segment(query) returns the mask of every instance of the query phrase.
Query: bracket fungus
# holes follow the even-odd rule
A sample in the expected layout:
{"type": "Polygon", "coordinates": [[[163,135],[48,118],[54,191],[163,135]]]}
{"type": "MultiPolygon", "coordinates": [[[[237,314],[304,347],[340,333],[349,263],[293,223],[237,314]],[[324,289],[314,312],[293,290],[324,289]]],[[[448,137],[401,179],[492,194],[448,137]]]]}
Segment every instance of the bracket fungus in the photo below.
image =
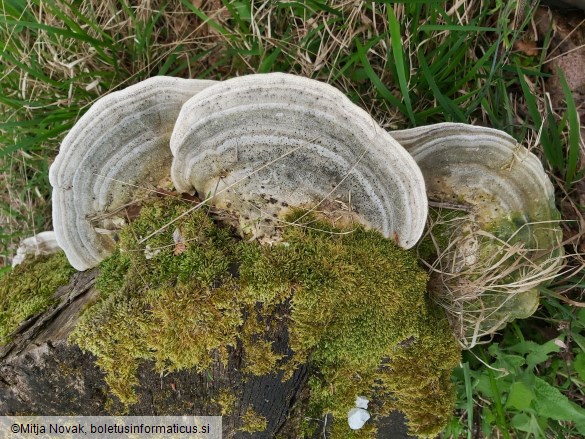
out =
{"type": "MultiPolygon", "coordinates": [[[[53,218],[57,240],[73,266],[81,271],[97,265],[115,250],[114,232],[125,223],[121,210],[169,177],[177,191],[195,193],[201,202],[190,208],[176,198],[144,208],[136,220],[120,233],[120,250],[102,265],[103,273],[115,271],[114,282],[103,278],[122,302],[128,298],[119,278],[129,277],[129,285],[147,285],[148,293],[135,295],[147,301],[160,294],[159,306],[183,306],[175,300],[179,291],[188,304],[199,290],[220,320],[228,317],[224,303],[215,310],[219,284],[229,299],[231,340],[217,342],[212,349],[234,346],[238,337],[251,359],[241,326],[249,323],[256,333],[262,327],[246,321],[259,302],[271,312],[291,302],[290,346],[294,354],[320,365],[324,382],[313,382],[313,393],[329,401],[329,389],[338,388],[337,419],[347,415],[350,427],[361,428],[369,416],[361,398],[351,407],[356,391],[371,391],[374,385],[361,389],[351,376],[356,367],[367,368],[368,383],[383,382],[390,395],[402,393],[406,416],[427,436],[435,434],[449,419],[453,395],[449,375],[459,360],[460,352],[442,312],[437,312],[425,293],[428,276],[410,251],[423,235],[428,211],[427,194],[443,206],[460,208],[467,213],[442,229],[449,242],[437,249],[430,289],[449,313],[459,341],[470,348],[481,335],[491,333],[513,318],[531,315],[539,299],[535,287],[556,274],[562,257],[558,219],[552,187],[538,159],[505,133],[487,128],[447,123],[388,133],[337,89],[318,81],[280,73],[239,77],[220,82],[156,77],[100,99],[68,134],[49,173],[53,191],[53,218]],[[285,245],[256,247],[235,237],[231,228],[217,229],[205,214],[193,210],[207,203],[237,224],[241,236],[270,244],[285,236],[285,245]],[[141,282],[134,282],[128,269],[131,260],[143,268],[141,282]],[[422,395],[440,387],[440,397],[430,397],[426,409],[420,411],[422,395]],[[201,239],[199,220],[209,221],[209,235],[222,239],[201,239]],[[357,222],[374,230],[348,229],[347,222],[357,222]],[[362,319],[366,322],[354,334],[346,329],[362,319]],[[221,245],[204,253],[192,246],[221,245]],[[355,287],[359,294],[345,295],[346,289],[336,285],[355,287]],[[230,266],[239,264],[237,278],[232,278],[230,266]],[[390,368],[381,367],[389,357],[394,365],[390,368]],[[331,230],[312,229],[312,223],[331,230]],[[158,267],[160,259],[171,267],[158,267]],[[359,270],[344,269],[355,263],[359,270]]],[[[156,356],[158,364],[205,369],[212,360],[208,346],[195,346],[193,358],[184,355],[184,347],[164,351],[158,334],[149,339],[154,345],[127,360],[156,356]]],[[[94,353],[118,372],[118,346],[109,344],[110,330],[95,327],[90,312],[76,335],[78,343],[94,346],[94,332],[103,337],[94,353]]],[[[174,346],[179,346],[175,330],[166,330],[180,322],[165,311],[160,313],[166,323],[149,328],[131,324],[139,331],[163,331],[174,346]]],[[[127,401],[133,401],[134,371],[131,367],[118,383],[127,401]]],[[[284,357],[270,352],[263,363],[253,364],[247,369],[267,372],[284,357]]],[[[116,320],[115,302],[103,303],[93,312],[116,320]]],[[[187,333],[221,327],[215,317],[197,328],[181,327],[187,333]]],[[[127,324],[135,317],[123,316],[127,324]]]]}
{"type": "Polygon", "coordinates": [[[115,242],[109,233],[124,223],[124,219],[110,216],[135,198],[150,185],[153,189],[160,180],[168,177],[171,158],[168,142],[179,111],[185,101],[215,81],[164,77],[154,77],[99,99],[75,125],[62,142],[60,151],[50,169],[50,182],[52,186],[53,222],[59,245],[63,248],[72,266],[79,270],[85,270],[95,266],[114,250],[115,242]]]}
{"type": "Polygon", "coordinates": [[[493,332],[513,318],[530,316],[539,302],[535,286],[555,275],[561,265],[560,234],[552,187],[538,159],[507,134],[492,129],[459,124],[446,123],[387,133],[342,93],[328,84],[287,74],[277,73],[239,77],[220,82],[162,77],[152,78],[100,99],[67,135],[49,172],[53,189],[53,219],[57,240],[73,266],[81,271],[96,265],[115,250],[114,232],[126,223],[119,211],[170,175],[178,191],[198,193],[199,197],[237,215],[241,234],[267,242],[278,240],[278,225],[293,207],[328,214],[341,224],[354,220],[376,229],[405,248],[412,248],[422,235],[428,210],[427,195],[446,206],[462,204],[468,215],[449,228],[453,238],[440,253],[434,272],[440,279],[438,296],[454,317],[457,335],[467,346],[475,344],[479,336],[493,332]]]}
{"type": "Polygon", "coordinates": [[[31,237],[26,238],[22,240],[12,261],[12,268],[22,263],[28,255],[36,256],[47,255],[57,252],[60,248],[57,242],[55,232],[53,231],[44,231],[46,232],[41,232],[31,237]]]}
{"type": "Polygon", "coordinates": [[[197,191],[202,198],[211,195],[216,206],[236,211],[243,220],[242,228],[253,236],[272,239],[274,217],[282,219],[290,207],[331,211],[348,216],[380,231],[387,237],[393,237],[405,249],[414,246],[422,233],[427,212],[427,202],[422,174],[411,156],[364,111],[355,105],[340,91],[325,83],[287,74],[275,73],[240,77],[217,83],[192,98],[183,106],[171,138],[171,149],[174,156],[171,175],[176,188],[184,192],[197,191]]]}
{"type": "Polygon", "coordinates": [[[441,206],[465,212],[442,223],[441,233],[448,234],[445,244],[437,249],[438,257],[433,268],[435,277],[434,287],[437,296],[449,313],[457,336],[467,348],[473,346],[481,336],[492,333],[512,319],[529,317],[538,307],[538,285],[552,278],[559,270],[562,258],[561,235],[558,221],[560,216],[555,206],[553,188],[538,158],[505,133],[494,129],[455,123],[444,123],[430,126],[392,132],[393,137],[411,153],[425,176],[428,195],[441,206]]]}

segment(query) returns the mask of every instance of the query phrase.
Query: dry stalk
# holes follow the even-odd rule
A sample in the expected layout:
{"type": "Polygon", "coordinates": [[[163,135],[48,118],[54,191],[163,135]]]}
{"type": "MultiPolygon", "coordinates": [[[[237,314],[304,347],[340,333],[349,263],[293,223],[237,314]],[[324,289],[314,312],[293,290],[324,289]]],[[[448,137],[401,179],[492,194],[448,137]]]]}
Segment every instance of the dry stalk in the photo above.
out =
{"type": "MultiPolygon", "coordinates": [[[[560,241],[552,248],[540,249],[537,242],[523,242],[518,237],[523,228],[530,228],[531,232],[538,229],[548,232],[549,226],[545,223],[529,223],[522,226],[514,233],[504,239],[482,229],[471,215],[448,219],[440,216],[429,224],[429,234],[435,247],[437,256],[433,263],[428,265],[431,271],[430,291],[435,301],[445,309],[454,333],[464,348],[469,349],[477,344],[489,341],[487,337],[493,334],[511,320],[528,316],[534,312],[538,303],[538,286],[551,282],[559,275],[565,259],[562,255],[562,245],[560,241]],[[439,228],[446,231],[440,236],[433,235],[439,228]]],[[[550,232],[555,237],[554,225],[550,224],[550,232]]]]}

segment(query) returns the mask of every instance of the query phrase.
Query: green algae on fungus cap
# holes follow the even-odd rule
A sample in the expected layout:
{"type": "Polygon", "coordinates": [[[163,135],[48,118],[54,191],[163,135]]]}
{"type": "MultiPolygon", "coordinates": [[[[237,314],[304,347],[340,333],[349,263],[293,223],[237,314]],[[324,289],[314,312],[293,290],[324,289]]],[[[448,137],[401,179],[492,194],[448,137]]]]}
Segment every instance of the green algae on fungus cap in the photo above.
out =
{"type": "Polygon", "coordinates": [[[125,217],[111,215],[128,203],[142,197],[161,180],[169,177],[171,157],[168,141],[182,103],[216,81],[176,78],[159,76],[151,78],[121,90],[109,94],[97,100],[72,128],[62,142],[59,153],[50,168],[49,177],[52,188],[53,223],[59,244],[64,250],[72,266],[82,271],[95,266],[115,250],[113,235],[124,222],[125,217]]]}
{"type": "Polygon", "coordinates": [[[70,266],[63,252],[59,252],[51,255],[39,256],[35,258],[28,258],[12,270],[0,278],[0,346],[10,342],[10,334],[18,328],[20,324],[29,318],[45,310],[54,303],[52,298],[58,287],[67,284],[75,270],[70,266]]]}
{"type": "Polygon", "coordinates": [[[449,227],[441,227],[442,233],[449,233],[447,244],[437,250],[438,258],[435,262],[431,288],[448,311],[457,335],[465,346],[473,347],[482,335],[491,334],[512,319],[529,316],[538,306],[537,286],[552,279],[560,269],[563,255],[559,222],[560,215],[555,206],[553,188],[538,158],[505,133],[494,129],[453,123],[441,124],[392,132],[392,136],[410,152],[423,172],[429,197],[441,206],[467,210],[466,216],[448,220],[449,227]]]}
{"type": "Polygon", "coordinates": [[[196,191],[203,198],[211,194],[210,199],[216,206],[238,212],[244,233],[270,241],[276,239],[275,218],[283,219],[291,207],[302,208],[317,207],[321,210],[336,210],[337,214],[376,229],[405,248],[412,248],[421,236],[427,213],[427,202],[423,178],[417,165],[407,152],[363,110],[354,104],[340,91],[325,83],[307,78],[281,73],[246,75],[220,82],[206,89],[185,103],[178,118],[171,139],[173,158],[171,176],[176,188],[184,192],[196,191]]]}

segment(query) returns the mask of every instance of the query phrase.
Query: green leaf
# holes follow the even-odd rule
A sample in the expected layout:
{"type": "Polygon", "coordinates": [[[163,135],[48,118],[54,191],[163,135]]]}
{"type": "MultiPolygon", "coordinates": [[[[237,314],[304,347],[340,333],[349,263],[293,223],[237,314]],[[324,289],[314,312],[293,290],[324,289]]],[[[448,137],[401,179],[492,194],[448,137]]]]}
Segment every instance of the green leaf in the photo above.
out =
{"type": "Polygon", "coordinates": [[[504,355],[500,355],[497,359],[492,366],[498,369],[504,370],[508,373],[519,373],[521,368],[526,364],[526,360],[523,356],[517,355],[506,354],[504,355]]]}
{"type": "MultiPolygon", "coordinates": [[[[496,417],[490,408],[486,406],[482,411],[481,421],[482,431],[485,437],[489,437],[492,429],[492,425],[494,425],[496,421],[496,417]]],[[[473,430],[470,431],[473,433],[473,430]]]]}
{"type": "Polygon", "coordinates": [[[585,409],[581,408],[570,402],[568,398],[557,389],[539,377],[535,377],[534,388],[535,395],[534,406],[539,416],[556,420],[574,421],[580,423],[585,423],[585,409]]]}
{"type": "Polygon", "coordinates": [[[233,2],[233,5],[235,9],[238,13],[239,18],[242,20],[250,22],[252,17],[251,15],[250,4],[247,2],[233,2]]]}
{"type": "Polygon", "coordinates": [[[479,378],[475,387],[475,391],[479,393],[484,395],[487,398],[492,399],[494,396],[491,386],[489,376],[486,374],[482,374],[479,378]]]}
{"type": "Polygon", "coordinates": [[[574,323],[580,327],[580,328],[585,329],[585,308],[581,308],[577,313],[575,322],[574,323]]]}
{"type": "Polygon", "coordinates": [[[514,428],[522,431],[529,432],[530,430],[530,426],[531,420],[529,415],[524,413],[519,413],[512,418],[510,425],[514,428]]]}
{"type": "Polygon", "coordinates": [[[492,344],[488,346],[488,352],[491,356],[495,357],[498,357],[502,355],[505,355],[500,348],[499,344],[495,343],[492,344]]]}
{"type": "Polygon", "coordinates": [[[525,413],[519,413],[513,417],[510,423],[511,426],[516,429],[534,435],[534,437],[545,437],[544,433],[540,427],[537,420],[533,415],[529,415],[525,413]]]}
{"type": "Polygon", "coordinates": [[[585,337],[577,333],[570,334],[573,339],[582,350],[585,351],[585,337]]]}
{"type": "Polygon", "coordinates": [[[549,354],[555,352],[555,353],[560,351],[560,347],[554,343],[554,340],[550,340],[544,344],[539,346],[532,351],[527,357],[527,365],[529,369],[533,368],[537,365],[542,363],[548,360],[549,354]]]}
{"type": "Polygon", "coordinates": [[[527,385],[522,382],[514,382],[510,387],[508,398],[506,404],[506,408],[515,408],[519,410],[524,410],[528,408],[534,398],[534,393],[527,385]]]}
{"type": "Polygon", "coordinates": [[[577,354],[573,362],[573,367],[577,373],[580,378],[580,379],[585,381],[585,353],[581,352],[581,353],[577,354]]]}
{"type": "Polygon", "coordinates": [[[556,344],[554,340],[550,340],[542,345],[531,341],[524,341],[509,348],[510,352],[515,352],[521,354],[528,354],[526,357],[526,363],[529,369],[535,368],[533,367],[544,362],[549,359],[549,354],[555,352],[555,353],[560,351],[560,347],[556,344]]]}

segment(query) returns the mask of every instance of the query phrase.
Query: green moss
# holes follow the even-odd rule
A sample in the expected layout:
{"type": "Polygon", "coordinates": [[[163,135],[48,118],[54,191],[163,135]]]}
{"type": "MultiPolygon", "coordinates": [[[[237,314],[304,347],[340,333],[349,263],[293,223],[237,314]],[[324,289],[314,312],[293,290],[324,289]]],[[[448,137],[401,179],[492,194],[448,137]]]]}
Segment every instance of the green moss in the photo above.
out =
{"type": "Polygon", "coordinates": [[[430,207],[428,214],[426,232],[417,245],[417,250],[419,258],[427,262],[432,262],[437,256],[438,252],[446,249],[449,244],[451,236],[459,220],[468,215],[465,211],[449,209],[438,209],[430,207]]]}
{"type": "Polygon", "coordinates": [[[443,314],[435,309],[428,312],[425,320],[420,326],[419,336],[397,345],[388,364],[378,372],[377,380],[380,385],[379,392],[387,395],[386,406],[381,409],[383,413],[396,407],[406,415],[410,428],[410,433],[422,437],[436,437],[451,418],[451,413],[444,409],[455,405],[455,393],[450,377],[453,370],[460,362],[460,350],[452,341],[452,334],[443,314]]]}
{"type": "Polygon", "coordinates": [[[260,339],[254,336],[250,337],[245,333],[242,341],[244,352],[245,365],[244,372],[254,375],[259,376],[270,374],[277,370],[276,364],[285,356],[274,353],[272,346],[272,342],[260,339]]]}
{"type": "Polygon", "coordinates": [[[243,424],[239,430],[245,432],[251,433],[260,432],[265,430],[267,426],[267,419],[263,416],[255,412],[252,408],[248,408],[248,409],[245,413],[241,418],[243,424]]]}
{"type": "Polygon", "coordinates": [[[215,401],[220,407],[220,412],[222,416],[228,416],[232,414],[234,409],[235,404],[238,399],[227,389],[221,389],[219,394],[215,401]]]}
{"type": "Polygon", "coordinates": [[[67,284],[75,270],[68,263],[64,253],[60,252],[49,256],[43,256],[32,259],[27,259],[13,270],[0,278],[0,346],[10,342],[10,335],[25,320],[45,310],[55,302],[53,296],[58,287],[67,284]]]}
{"type": "MultiPolygon", "coordinates": [[[[335,228],[311,215],[305,216],[298,224],[284,228],[281,243],[270,247],[239,241],[231,230],[215,225],[204,210],[194,212],[148,241],[150,258],[146,260],[144,248],[137,242],[191,206],[167,198],[145,206],[137,219],[121,233],[119,251],[102,264],[97,286],[102,292],[99,301],[84,313],[71,340],[95,354],[113,393],[126,405],[135,402],[136,370],[141,361],[152,360],[160,371],[184,369],[207,370],[216,357],[225,363],[231,349],[242,347],[245,374],[264,375],[283,370],[288,378],[300,364],[309,364],[311,372],[308,412],[318,418],[329,412],[336,418],[331,437],[369,437],[375,430],[373,423],[358,432],[351,432],[345,419],[357,395],[392,397],[393,403],[376,408],[381,415],[397,408],[407,413],[411,403],[435,412],[435,423],[412,412],[411,427],[413,432],[441,429],[452,412],[454,395],[448,373],[458,361],[459,350],[443,318],[435,317],[435,310],[425,297],[427,277],[413,253],[403,250],[376,232],[354,227],[351,232],[335,228]],[[272,344],[280,325],[286,325],[292,356],[276,352],[272,344]],[[416,349],[400,349],[403,342],[413,340],[416,349]],[[431,383],[414,390],[412,383],[426,380],[431,383]],[[174,244],[173,233],[181,236],[180,252],[174,244]]],[[[300,215],[295,212],[287,221],[294,222],[300,215]]]]}
{"type": "Polygon", "coordinates": [[[213,360],[210,353],[216,351],[223,362],[227,363],[227,347],[235,347],[237,337],[242,321],[242,315],[236,300],[235,290],[228,284],[211,290],[191,281],[188,285],[179,285],[174,288],[166,288],[151,305],[149,315],[151,319],[150,326],[145,331],[146,340],[159,369],[164,370],[173,370],[195,368],[200,372],[210,367],[213,360]]]}
{"type": "Polygon", "coordinates": [[[99,357],[97,363],[106,373],[106,380],[115,395],[125,404],[137,402],[134,389],[137,384],[136,372],[140,361],[149,359],[155,361],[158,371],[193,368],[202,372],[212,363],[211,353],[217,351],[223,361],[227,361],[227,348],[236,344],[237,331],[242,322],[242,315],[237,296],[238,288],[227,271],[233,260],[232,251],[235,241],[227,231],[215,226],[204,211],[199,211],[148,241],[149,253],[156,255],[148,260],[145,255],[145,248],[137,243],[142,237],[163,226],[168,220],[182,214],[190,205],[176,201],[159,200],[143,208],[139,217],[120,234],[119,250],[101,264],[99,277],[96,284],[102,293],[97,303],[84,312],[70,340],[99,357]],[[173,236],[176,227],[186,248],[179,253],[175,251],[173,236]]]}

